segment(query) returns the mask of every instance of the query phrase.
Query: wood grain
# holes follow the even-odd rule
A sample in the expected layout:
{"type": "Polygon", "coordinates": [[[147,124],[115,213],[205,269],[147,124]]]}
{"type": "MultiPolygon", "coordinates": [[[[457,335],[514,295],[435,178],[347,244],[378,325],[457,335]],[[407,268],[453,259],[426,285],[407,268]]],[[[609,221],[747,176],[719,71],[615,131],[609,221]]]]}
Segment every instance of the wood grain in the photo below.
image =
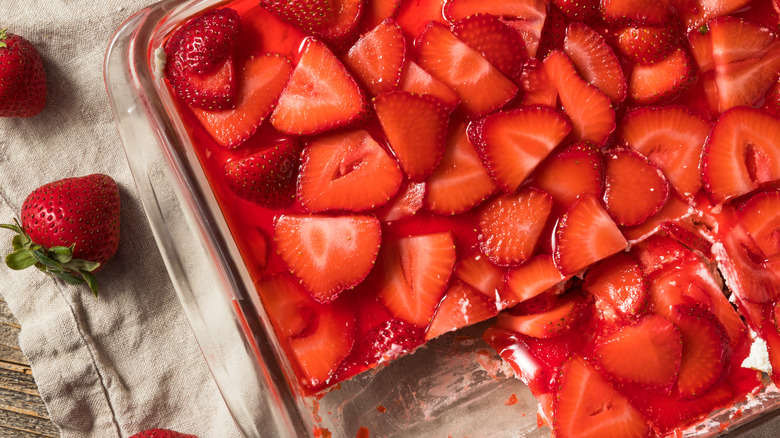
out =
{"type": "Polygon", "coordinates": [[[28,361],[17,344],[20,327],[0,295],[0,438],[21,438],[44,437],[59,438],[58,429],[50,422],[45,405],[38,392],[28,361]]]}

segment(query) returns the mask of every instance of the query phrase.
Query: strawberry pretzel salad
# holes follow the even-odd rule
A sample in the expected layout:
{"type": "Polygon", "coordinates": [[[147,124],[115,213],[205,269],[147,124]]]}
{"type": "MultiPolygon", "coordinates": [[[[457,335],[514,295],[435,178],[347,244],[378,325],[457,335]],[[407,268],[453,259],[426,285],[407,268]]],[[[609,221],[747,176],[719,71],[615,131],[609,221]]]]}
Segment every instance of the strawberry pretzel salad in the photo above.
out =
{"type": "Polygon", "coordinates": [[[164,74],[199,160],[294,374],[292,384],[305,395],[318,395],[357,374],[400,357],[444,333],[491,319],[483,338],[539,399],[538,421],[558,437],[631,438],[677,434],[717,410],[745,399],[780,380],[780,32],[777,0],[306,0],[237,1],[204,12],[175,30],[164,45],[164,74]]]}

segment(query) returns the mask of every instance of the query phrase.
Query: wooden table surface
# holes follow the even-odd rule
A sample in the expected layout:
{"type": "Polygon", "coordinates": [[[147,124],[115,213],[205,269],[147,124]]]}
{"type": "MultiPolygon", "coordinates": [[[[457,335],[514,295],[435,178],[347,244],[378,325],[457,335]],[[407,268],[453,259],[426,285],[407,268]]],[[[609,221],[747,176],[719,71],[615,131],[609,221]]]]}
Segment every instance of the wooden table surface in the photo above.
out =
{"type": "Polygon", "coordinates": [[[10,438],[59,437],[58,429],[49,420],[47,411],[35,384],[27,359],[22,353],[18,345],[18,337],[20,326],[9,310],[4,300],[0,297],[0,438],[10,438]]]}

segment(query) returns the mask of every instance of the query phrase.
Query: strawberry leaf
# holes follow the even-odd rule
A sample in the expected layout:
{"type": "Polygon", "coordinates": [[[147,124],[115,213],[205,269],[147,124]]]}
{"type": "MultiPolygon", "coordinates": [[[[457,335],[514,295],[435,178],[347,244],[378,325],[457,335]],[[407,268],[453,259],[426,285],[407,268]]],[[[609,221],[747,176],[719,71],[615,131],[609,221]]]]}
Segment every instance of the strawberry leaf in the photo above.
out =
{"type": "Polygon", "coordinates": [[[57,262],[62,264],[66,264],[72,260],[73,248],[76,245],[69,247],[59,246],[49,248],[49,256],[57,262]]]}
{"type": "Polygon", "coordinates": [[[90,272],[84,271],[80,271],[81,274],[83,278],[86,282],[87,284],[93,292],[96,298],[97,298],[98,294],[98,290],[96,277],[92,274],[90,272]]]}
{"type": "Polygon", "coordinates": [[[22,248],[7,255],[5,261],[8,267],[14,270],[22,270],[28,268],[36,263],[36,259],[30,250],[22,248]]]}

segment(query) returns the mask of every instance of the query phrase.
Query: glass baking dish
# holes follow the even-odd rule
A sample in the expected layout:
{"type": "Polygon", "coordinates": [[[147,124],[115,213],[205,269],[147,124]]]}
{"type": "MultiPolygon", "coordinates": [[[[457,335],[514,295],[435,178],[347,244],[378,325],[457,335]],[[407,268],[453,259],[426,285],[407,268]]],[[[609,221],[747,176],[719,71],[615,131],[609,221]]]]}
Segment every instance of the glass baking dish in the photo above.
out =
{"type": "MultiPolygon", "coordinates": [[[[136,13],[118,29],[107,50],[104,75],[110,102],[140,198],[182,306],[216,382],[240,431],[247,437],[355,436],[363,426],[375,437],[443,437],[447,436],[532,437],[549,436],[549,429],[537,427],[537,404],[530,392],[480,337],[488,322],[434,339],[414,353],[342,383],[333,390],[316,396],[304,396],[295,383],[292,370],[281,349],[232,236],[192,148],[191,141],[161,75],[157,54],[168,34],[195,13],[227,2],[215,0],[166,0],[136,13]]],[[[771,416],[780,405],[780,392],[772,385],[736,406],[721,410],[683,433],[687,437],[737,436],[771,416]]],[[[256,5],[255,0],[238,0],[239,3],[256,5]]]]}

